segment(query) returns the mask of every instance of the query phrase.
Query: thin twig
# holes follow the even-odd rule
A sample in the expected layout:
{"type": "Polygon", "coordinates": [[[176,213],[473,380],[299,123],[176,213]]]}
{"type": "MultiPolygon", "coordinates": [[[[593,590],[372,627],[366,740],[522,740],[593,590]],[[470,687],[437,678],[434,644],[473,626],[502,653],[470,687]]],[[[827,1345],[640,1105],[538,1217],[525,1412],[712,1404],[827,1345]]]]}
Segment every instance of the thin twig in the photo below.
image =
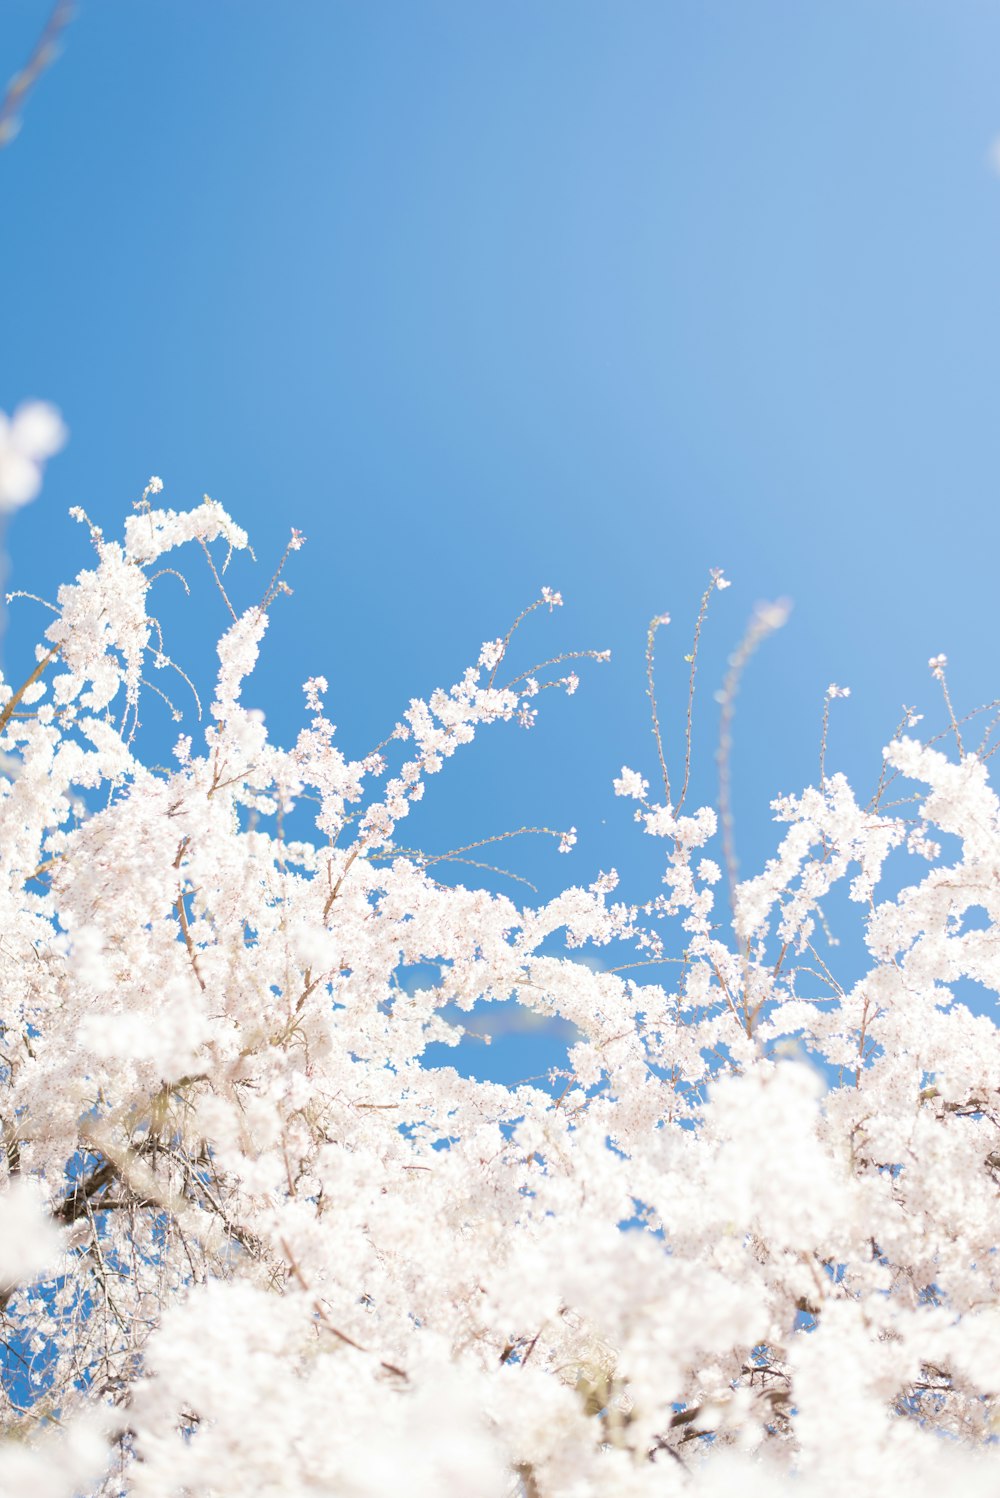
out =
{"type": "Polygon", "coordinates": [[[216,567],[208,546],[202,537],[198,537],[197,539],[206,557],[210,569],[219,591],[234,622],[238,621],[237,616],[216,567]]]}
{"type": "Polygon", "coordinates": [[[732,726],[735,709],[735,701],[743,671],[758,647],[767,637],[786,622],[791,604],[786,600],[779,600],[774,603],[758,605],[743,640],[730,659],[720,698],[721,708],[717,759],[719,770],[719,805],[722,828],[724,857],[729,887],[730,903],[734,916],[736,912],[736,892],[738,872],[733,836],[734,822],[731,797],[731,772],[732,726]]]}
{"type": "Polygon", "coordinates": [[[650,622],[647,635],[646,660],[647,679],[652,721],[652,728],[662,775],[667,806],[671,804],[670,782],[664,752],[655,689],[654,661],[655,657],[655,636],[657,628],[670,622],[670,616],[666,613],[653,618],[650,622]]]}
{"type": "Polygon", "coordinates": [[[514,634],[525,618],[538,608],[543,606],[547,599],[540,597],[521,611],[509,628],[502,642],[500,653],[492,669],[488,684],[492,689],[495,679],[500,664],[504,658],[510,642],[514,634]]]}
{"type": "MultiPolygon", "coordinates": [[[[606,663],[609,658],[609,652],[592,649],[565,652],[536,664],[505,683],[501,690],[510,690],[528,678],[549,667],[561,665],[568,661],[587,659],[600,663],[606,663]]],[[[558,681],[548,685],[560,685],[558,681]]]]}
{"type": "Polygon", "coordinates": [[[395,848],[389,853],[372,855],[371,862],[378,862],[399,856],[413,856],[423,865],[444,861],[454,862],[502,876],[523,884],[537,894],[537,886],[523,876],[507,869],[494,865],[448,854],[438,855],[432,858],[428,858],[415,849],[395,848]]]}
{"type": "Polygon", "coordinates": [[[291,592],[287,585],[281,581],[281,574],[289,556],[292,551],[300,549],[306,539],[299,532],[293,529],[289,540],[279,560],[260,605],[261,609],[266,611],[274,600],[280,591],[291,592]]]}
{"type": "Polygon", "coordinates": [[[696,622],[691,654],[688,658],[690,666],[685,729],[685,758],[683,783],[676,810],[678,814],[685,801],[689,783],[692,757],[693,709],[695,689],[698,652],[701,634],[711,596],[719,585],[720,573],[714,571],[709,586],[703,594],[696,622]]]}
{"type": "MultiPolygon", "coordinates": [[[[286,1239],[280,1238],[280,1246],[291,1273],[302,1290],[313,1297],[313,1308],[325,1329],[344,1344],[366,1355],[374,1355],[368,1349],[334,1325],[320,1299],[314,1296],[311,1288],[304,1276],[286,1239]]],[[[407,1382],[408,1374],[398,1366],[383,1359],[377,1358],[380,1367],[407,1382]]]]}
{"type": "Polygon", "coordinates": [[[57,0],[28,62],[11,80],[0,105],[0,150],[14,139],[19,127],[18,113],[23,107],[30,92],[41,76],[54,61],[57,55],[57,41],[73,16],[73,0],[57,0]]]}
{"type": "Polygon", "coordinates": [[[964,750],[958,721],[955,714],[948,687],[945,670],[946,662],[944,656],[937,656],[931,663],[932,674],[939,680],[949,718],[949,726],[954,733],[960,759],[964,757],[964,750]]]}

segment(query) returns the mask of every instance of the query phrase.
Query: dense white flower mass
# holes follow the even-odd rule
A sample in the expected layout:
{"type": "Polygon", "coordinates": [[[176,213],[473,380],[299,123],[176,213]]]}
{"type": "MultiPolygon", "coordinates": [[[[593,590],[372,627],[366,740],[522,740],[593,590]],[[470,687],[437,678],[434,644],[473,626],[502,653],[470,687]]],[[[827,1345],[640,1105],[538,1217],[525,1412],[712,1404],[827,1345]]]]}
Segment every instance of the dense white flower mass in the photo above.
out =
{"type": "MultiPolygon", "coordinates": [[[[320,675],[305,682],[305,725],[281,748],[243,697],[280,583],[224,633],[207,727],[178,737],[172,765],[144,763],[135,744],[138,702],[167,649],[147,604],[153,574],[177,546],[246,548],[247,535],[210,499],[186,514],[151,508],[154,479],[118,543],[91,527],[96,563],[63,589],[29,681],[0,687],[0,1023],[3,1027],[0,1264],[4,1372],[0,1494],[377,1498],[651,1498],[670,1495],[996,1494],[1000,1408],[1000,1035],[962,1000],[971,983],[990,1005],[1000,989],[1000,811],[981,748],[920,743],[910,709],[867,799],[836,773],[774,806],[785,835],[763,871],[737,883],[714,808],[683,809],[689,775],[671,794],[653,702],[664,794],[628,767],[615,782],[647,834],[665,839],[664,889],[641,908],[617,899],[614,872],[535,904],[435,877],[440,860],[404,846],[399,826],[446,760],[494,722],[530,722],[543,686],[577,686],[558,661],[506,676],[511,634],[489,642],[455,686],[411,702],[387,742],[359,761],[337,749],[320,675]],[[428,1059],[429,1044],[461,1040],[454,1014],[508,1001],[573,1035],[554,1085],[482,1083],[428,1059]],[[823,906],[840,885],[858,921],[850,958],[838,968],[823,906]]],[[[562,600],[547,588],[534,606],[546,612],[562,600]]],[[[576,834],[542,829],[567,850],[576,834]]]]}

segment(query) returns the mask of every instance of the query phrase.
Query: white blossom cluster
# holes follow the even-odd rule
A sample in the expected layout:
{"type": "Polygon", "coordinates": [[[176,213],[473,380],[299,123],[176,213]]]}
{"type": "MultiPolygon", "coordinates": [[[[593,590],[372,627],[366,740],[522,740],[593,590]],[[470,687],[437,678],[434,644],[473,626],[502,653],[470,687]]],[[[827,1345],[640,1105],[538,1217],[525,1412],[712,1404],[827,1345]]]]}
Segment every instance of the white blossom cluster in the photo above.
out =
{"type": "Polygon", "coordinates": [[[534,904],[435,878],[435,860],[400,844],[398,828],[446,760],[491,722],[523,720],[541,669],[500,684],[510,636],[489,642],[456,686],[411,702],[389,742],[359,762],[338,750],[320,676],[305,682],[307,721],[291,747],[279,748],[241,694],[267,630],[266,605],[240,613],[219,643],[218,683],[203,737],[181,736],[171,768],[140,760],[133,729],[145,675],[166,657],[147,603],[153,571],[182,544],[246,546],[247,536],[211,501],[186,514],[150,508],[153,481],[120,544],[91,529],[97,563],[64,589],[30,681],[0,687],[0,1081],[1,1494],[378,1498],[659,1498],[663,1495],[996,1494],[1000,1411],[1000,1036],[953,991],[971,981],[990,1003],[1000,989],[1000,807],[981,756],[895,737],[870,802],[835,774],[774,808],[787,829],[773,859],[726,904],[716,812],[652,800],[649,779],[625,767],[615,784],[648,835],[665,838],[664,890],[642,910],[616,900],[614,873],[534,904]],[[482,1083],[427,1058],[429,1044],[461,1040],[453,1013],[507,1001],[573,1028],[558,1087],[482,1083]],[[858,913],[853,970],[832,972],[824,905],[840,885],[858,913]],[[913,792],[901,807],[883,804],[894,776],[913,792]],[[316,825],[311,841],[290,834],[305,807],[316,825]]]}

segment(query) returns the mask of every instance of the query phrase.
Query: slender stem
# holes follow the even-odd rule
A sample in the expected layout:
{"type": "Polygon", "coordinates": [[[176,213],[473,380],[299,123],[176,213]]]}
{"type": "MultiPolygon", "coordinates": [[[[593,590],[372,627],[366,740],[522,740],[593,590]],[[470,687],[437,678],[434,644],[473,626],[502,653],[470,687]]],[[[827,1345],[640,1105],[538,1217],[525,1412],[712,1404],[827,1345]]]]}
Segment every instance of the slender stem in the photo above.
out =
{"type": "Polygon", "coordinates": [[[9,144],[17,132],[18,114],[32,88],[55,59],[57,40],[72,18],[73,10],[72,0],[56,0],[45,26],[27,63],[12,79],[0,104],[0,149],[9,144]]]}

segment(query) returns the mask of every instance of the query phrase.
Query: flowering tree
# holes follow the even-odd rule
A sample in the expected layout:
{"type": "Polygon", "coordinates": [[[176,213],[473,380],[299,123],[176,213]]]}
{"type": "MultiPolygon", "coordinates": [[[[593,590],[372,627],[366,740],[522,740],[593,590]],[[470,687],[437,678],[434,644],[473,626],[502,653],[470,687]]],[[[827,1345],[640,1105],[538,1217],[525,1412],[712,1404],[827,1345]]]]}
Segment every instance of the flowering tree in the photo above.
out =
{"type": "MultiPolygon", "coordinates": [[[[648,655],[659,787],[626,768],[614,787],[664,849],[664,888],[642,908],[616,901],[613,873],[535,905],[437,880],[433,862],[403,847],[398,830],[431,776],[491,722],[531,719],[545,684],[577,685],[562,660],[523,674],[507,664],[514,632],[490,644],[454,687],[410,704],[389,741],[358,762],[337,750],[320,677],[305,683],[305,725],[284,749],[240,699],[282,584],[231,617],[203,736],[179,736],[169,769],[141,761],[134,730],[148,669],[171,665],[149,597],[179,547],[203,548],[223,591],[225,564],[248,538],[218,504],[160,510],[155,479],[117,542],[90,525],[96,563],[60,591],[30,678],[0,691],[0,997],[3,1158],[0,1260],[4,1380],[0,1492],[40,1495],[288,1495],[572,1498],[743,1493],[996,1492],[999,1473],[990,1454],[1000,1395],[997,1277],[1000,1074],[998,1030],[952,994],[959,978],[1000,988],[1000,804],[987,781],[987,744],[970,750],[952,713],[954,753],[918,741],[910,714],[884,753],[875,795],[862,802],[839,774],[775,805],[785,836],[762,874],[739,883],[732,858],[727,765],[729,722],[742,661],[779,615],[759,614],[725,684],[720,809],[685,810],[691,755],[672,789],[653,680],[655,620],[648,655]],[[576,1027],[557,1090],[479,1082],[425,1059],[430,1042],[459,1042],[453,1011],[508,1000],[576,1027]],[[856,906],[866,955],[856,977],[837,978],[822,911],[841,884],[856,906]],[[886,799],[901,779],[913,784],[904,805],[886,799]],[[293,836],[306,809],[315,832],[293,836]]],[[[60,428],[37,413],[0,428],[0,486],[55,450],[60,428]]],[[[547,589],[532,609],[560,604],[547,589]]]]}

